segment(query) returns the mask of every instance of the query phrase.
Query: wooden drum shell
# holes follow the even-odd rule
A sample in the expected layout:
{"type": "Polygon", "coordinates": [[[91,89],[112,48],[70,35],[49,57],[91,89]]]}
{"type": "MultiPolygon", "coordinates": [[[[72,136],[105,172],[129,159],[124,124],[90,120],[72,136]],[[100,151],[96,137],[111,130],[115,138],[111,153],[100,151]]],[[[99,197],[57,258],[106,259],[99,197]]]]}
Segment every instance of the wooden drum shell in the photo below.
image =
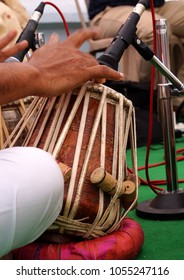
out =
{"type": "MultiPolygon", "coordinates": [[[[102,236],[117,229],[121,223],[123,216],[123,210],[119,196],[119,192],[123,182],[126,178],[128,173],[126,159],[126,151],[128,143],[134,153],[136,146],[135,140],[134,115],[134,110],[131,101],[127,100],[123,95],[105,86],[90,83],[86,83],[82,88],[58,97],[39,99],[39,106],[37,106],[37,115],[30,131],[25,139],[24,146],[35,146],[51,153],[55,159],[69,166],[72,170],[70,179],[65,184],[63,209],[58,218],[48,230],[59,232],[62,234],[70,234],[87,238],[92,238],[102,236]],[[112,196],[104,192],[90,182],[90,175],[97,167],[102,167],[114,177],[117,181],[117,192],[112,196]]],[[[136,158],[133,161],[133,168],[135,172],[136,158]]]]}

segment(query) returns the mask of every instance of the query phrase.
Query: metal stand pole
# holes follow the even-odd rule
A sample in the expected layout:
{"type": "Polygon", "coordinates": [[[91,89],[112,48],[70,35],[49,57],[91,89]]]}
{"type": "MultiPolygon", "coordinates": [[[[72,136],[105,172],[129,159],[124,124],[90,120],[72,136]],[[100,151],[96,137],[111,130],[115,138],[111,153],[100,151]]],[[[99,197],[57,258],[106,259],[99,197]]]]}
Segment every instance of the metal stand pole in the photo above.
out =
{"type": "Polygon", "coordinates": [[[173,112],[171,99],[170,88],[168,85],[158,85],[158,89],[160,114],[160,118],[162,122],[162,127],[164,146],[165,156],[166,168],[166,172],[167,190],[170,191],[174,191],[178,189],[177,165],[176,161],[175,140],[174,130],[173,117],[173,112]]]}
{"type": "MultiPolygon", "coordinates": [[[[166,171],[167,191],[161,191],[153,200],[149,200],[139,204],[136,210],[138,216],[145,218],[168,220],[171,219],[184,219],[184,190],[178,188],[177,164],[176,160],[175,141],[173,111],[171,92],[171,88],[169,83],[166,77],[160,74],[159,75],[158,93],[159,109],[159,114],[162,125],[164,148],[166,167],[166,171]]],[[[156,21],[157,38],[157,48],[158,56],[163,63],[166,67],[170,67],[169,53],[169,47],[167,35],[167,23],[165,19],[161,19],[156,21]]]]}
{"type": "MultiPolygon", "coordinates": [[[[166,77],[160,73],[158,73],[159,77],[158,92],[159,109],[160,119],[162,123],[162,127],[164,146],[166,166],[166,170],[167,188],[168,191],[174,191],[178,190],[177,162],[176,161],[175,139],[174,128],[173,109],[171,91],[170,85],[166,77]]],[[[166,67],[170,68],[169,45],[168,41],[167,22],[165,19],[156,20],[157,40],[157,55],[159,59],[163,62],[166,67]]]]}

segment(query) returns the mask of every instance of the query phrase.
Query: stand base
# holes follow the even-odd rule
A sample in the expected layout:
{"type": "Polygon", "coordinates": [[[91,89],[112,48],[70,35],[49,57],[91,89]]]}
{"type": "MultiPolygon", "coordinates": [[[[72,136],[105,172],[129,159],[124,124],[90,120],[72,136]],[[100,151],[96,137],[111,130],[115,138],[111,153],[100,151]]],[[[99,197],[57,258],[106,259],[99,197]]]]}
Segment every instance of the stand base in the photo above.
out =
{"type": "Polygon", "coordinates": [[[137,215],[140,217],[148,219],[161,220],[169,220],[180,219],[184,219],[184,190],[179,190],[171,192],[165,191],[159,193],[154,199],[143,202],[138,205],[136,211],[137,215]]]}

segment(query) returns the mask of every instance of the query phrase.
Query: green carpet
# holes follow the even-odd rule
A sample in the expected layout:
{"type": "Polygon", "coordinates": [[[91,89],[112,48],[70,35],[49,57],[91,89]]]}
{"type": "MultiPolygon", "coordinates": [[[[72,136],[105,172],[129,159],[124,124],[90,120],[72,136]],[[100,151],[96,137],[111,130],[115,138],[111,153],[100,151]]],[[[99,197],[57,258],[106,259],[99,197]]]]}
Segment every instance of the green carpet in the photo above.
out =
{"type": "MultiPolygon", "coordinates": [[[[144,232],[145,240],[142,248],[136,258],[138,260],[184,260],[184,220],[167,220],[162,221],[147,219],[142,218],[138,217],[135,210],[128,213],[128,217],[130,217],[137,221],[141,226],[144,232]]],[[[164,150],[163,145],[152,145],[149,158],[149,164],[154,163],[160,162],[164,160],[164,150]]],[[[139,196],[138,203],[142,202],[149,199],[153,199],[156,195],[149,186],[145,185],[139,185],[139,196]]],[[[149,174],[150,180],[155,180],[166,179],[165,174],[165,165],[157,167],[149,168],[149,174]]],[[[145,166],[146,147],[140,147],[137,152],[138,162],[138,166],[145,166]]],[[[181,162],[177,162],[178,176],[179,179],[184,179],[184,161],[179,161],[181,162]]],[[[176,150],[184,147],[184,140],[182,137],[180,141],[176,140],[176,150]]],[[[144,170],[139,171],[139,175],[142,179],[146,179],[145,172],[144,170]]],[[[130,156],[130,152],[128,149],[127,154],[127,160],[129,163],[130,156]]],[[[180,183],[178,188],[184,188],[184,184],[180,183]]],[[[161,184],[161,188],[167,189],[167,186],[162,186],[161,184]]]]}

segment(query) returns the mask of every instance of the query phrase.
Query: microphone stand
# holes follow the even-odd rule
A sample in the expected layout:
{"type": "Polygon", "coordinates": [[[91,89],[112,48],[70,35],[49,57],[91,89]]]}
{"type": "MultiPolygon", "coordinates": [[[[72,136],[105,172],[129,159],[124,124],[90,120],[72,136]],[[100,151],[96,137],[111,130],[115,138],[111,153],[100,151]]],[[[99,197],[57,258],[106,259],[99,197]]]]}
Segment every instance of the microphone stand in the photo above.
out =
{"type": "Polygon", "coordinates": [[[139,204],[138,205],[136,211],[137,215],[143,218],[156,219],[160,220],[183,219],[184,217],[184,190],[178,188],[178,180],[176,156],[173,111],[171,95],[171,89],[172,85],[177,87],[173,89],[172,93],[178,95],[183,94],[184,85],[179,81],[167,67],[170,67],[169,57],[166,19],[156,20],[157,34],[157,44],[158,54],[163,62],[162,63],[142,41],[136,37],[135,38],[132,44],[145,60],[149,60],[156,68],[159,72],[158,97],[159,115],[162,125],[164,148],[166,167],[166,174],[167,190],[159,192],[154,199],[145,201],[139,204]]]}
{"type": "MultiPolygon", "coordinates": [[[[173,123],[173,115],[171,101],[171,86],[172,88],[172,94],[179,95],[184,94],[184,85],[164,64],[153,52],[153,51],[136,36],[136,26],[142,14],[146,8],[150,0],[139,0],[133,11],[120,29],[110,45],[98,59],[99,63],[106,65],[114,69],[118,70],[118,63],[126,48],[131,44],[145,60],[150,61],[155,67],[167,80],[158,85],[159,93],[160,117],[162,122],[166,165],[167,191],[160,192],[154,200],[139,204],[137,208],[137,214],[143,217],[162,219],[184,218],[184,191],[178,189],[177,170],[176,166],[175,143],[173,123]]],[[[161,50],[166,46],[166,42],[165,37],[161,50]]],[[[164,35],[160,33],[160,38],[164,35]]],[[[110,80],[107,84],[109,85],[110,80]]]]}

